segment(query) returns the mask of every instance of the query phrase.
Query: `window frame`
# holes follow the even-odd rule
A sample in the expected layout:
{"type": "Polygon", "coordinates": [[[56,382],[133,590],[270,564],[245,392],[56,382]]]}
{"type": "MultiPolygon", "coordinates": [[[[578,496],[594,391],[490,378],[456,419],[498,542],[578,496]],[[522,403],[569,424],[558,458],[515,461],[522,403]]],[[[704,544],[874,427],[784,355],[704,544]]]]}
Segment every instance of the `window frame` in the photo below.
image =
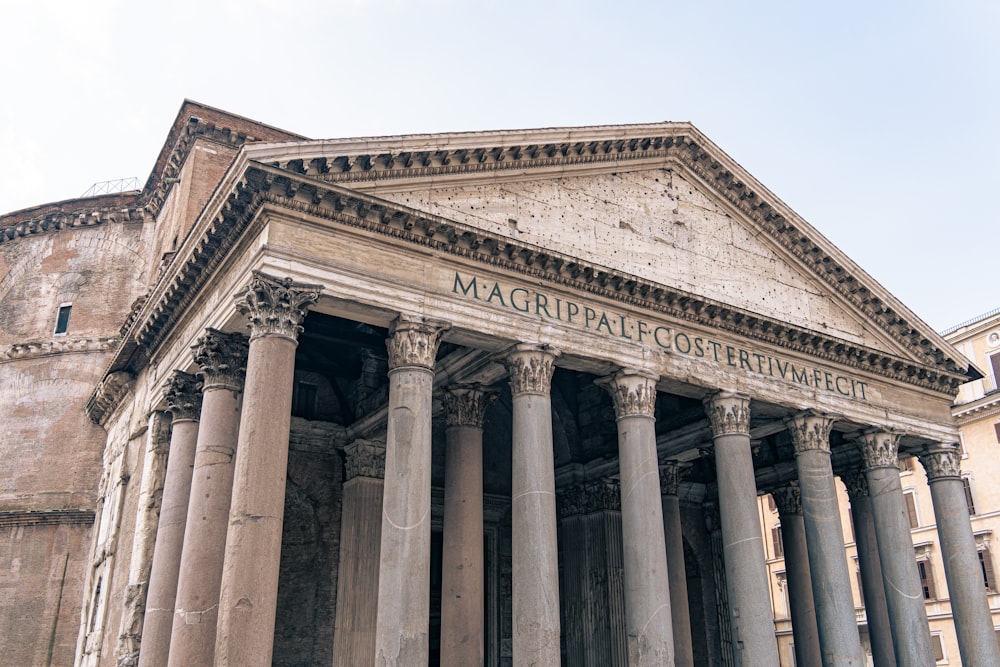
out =
{"type": "Polygon", "coordinates": [[[56,319],[53,330],[53,335],[58,336],[64,336],[68,334],[68,327],[72,312],[72,302],[63,302],[57,306],[56,313],[56,319]],[[65,319],[62,318],[65,312],[65,319]]]}

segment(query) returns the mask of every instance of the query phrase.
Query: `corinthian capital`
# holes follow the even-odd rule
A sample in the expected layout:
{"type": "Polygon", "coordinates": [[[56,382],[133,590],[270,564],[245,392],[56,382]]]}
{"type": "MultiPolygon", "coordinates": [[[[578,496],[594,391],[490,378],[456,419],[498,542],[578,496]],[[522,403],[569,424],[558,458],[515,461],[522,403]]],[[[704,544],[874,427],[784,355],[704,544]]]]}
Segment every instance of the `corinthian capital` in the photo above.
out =
{"type": "Polygon", "coordinates": [[[441,396],[445,412],[446,427],[466,427],[483,428],[486,409],[497,397],[497,393],[476,387],[456,387],[447,389],[441,396]]]}
{"type": "Polygon", "coordinates": [[[373,441],[359,439],[345,446],[346,459],[345,463],[346,481],[359,476],[380,479],[384,479],[385,459],[385,444],[373,441]]]}
{"type": "Polygon", "coordinates": [[[797,414],[785,420],[787,426],[793,440],[794,450],[796,454],[808,451],[818,451],[830,453],[830,433],[836,418],[831,416],[809,410],[797,414]]]}
{"type": "Polygon", "coordinates": [[[680,482],[685,478],[690,470],[690,467],[677,461],[669,461],[660,467],[660,486],[662,495],[670,495],[674,496],[678,495],[679,487],[680,482]]]}
{"type": "Polygon", "coordinates": [[[938,446],[929,449],[918,456],[925,470],[929,483],[942,479],[961,479],[960,450],[954,446],[938,446]]]}
{"type": "Polygon", "coordinates": [[[871,429],[866,431],[856,440],[863,457],[866,469],[889,467],[896,467],[898,463],[898,446],[899,434],[876,429],[871,429]]]}
{"type": "Polygon", "coordinates": [[[164,399],[172,416],[172,421],[176,422],[184,420],[197,421],[200,416],[202,401],[202,394],[200,390],[200,384],[197,377],[182,371],[174,370],[164,383],[164,399]]]}
{"type": "Polygon", "coordinates": [[[841,472],[839,475],[847,490],[849,497],[852,501],[863,498],[867,498],[869,494],[867,479],[863,471],[859,469],[853,469],[853,470],[841,472]]]}
{"type": "Polygon", "coordinates": [[[265,336],[280,336],[296,341],[309,306],[318,299],[322,287],[317,285],[294,283],[291,278],[276,278],[254,270],[251,282],[242,294],[237,295],[236,308],[248,318],[251,335],[251,340],[265,336]]]}
{"type": "Polygon", "coordinates": [[[511,390],[513,395],[532,394],[549,395],[551,387],[551,380],[554,370],[554,361],[560,355],[559,351],[546,345],[518,344],[503,360],[508,372],[511,390]]]}
{"type": "Polygon", "coordinates": [[[597,381],[611,394],[617,419],[635,416],[654,417],[654,413],[657,395],[656,388],[657,375],[646,371],[630,369],[624,369],[615,374],[597,381]]]}
{"type": "Polygon", "coordinates": [[[705,398],[703,402],[715,437],[732,434],[749,435],[749,426],[750,416],[749,407],[750,397],[744,394],[730,391],[718,391],[705,398]]]}
{"type": "Polygon", "coordinates": [[[775,504],[781,516],[802,515],[801,496],[800,488],[797,483],[793,482],[789,482],[782,486],[772,489],[770,493],[774,499],[775,504]]]}
{"type": "Polygon", "coordinates": [[[245,335],[238,333],[228,333],[209,328],[192,348],[194,360],[200,367],[204,385],[203,390],[218,388],[223,388],[242,392],[248,353],[248,341],[245,335]]]}
{"type": "Polygon", "coordinates": [[[400,315],[390,325],[389,336],[386,342],[388,354],[388,366],[390,370],[403,367],[421,367],[432,371],[439,346],[441,334],[451,328],[448,323],[436,320],[426,319],[418,316],[400,315]]]}

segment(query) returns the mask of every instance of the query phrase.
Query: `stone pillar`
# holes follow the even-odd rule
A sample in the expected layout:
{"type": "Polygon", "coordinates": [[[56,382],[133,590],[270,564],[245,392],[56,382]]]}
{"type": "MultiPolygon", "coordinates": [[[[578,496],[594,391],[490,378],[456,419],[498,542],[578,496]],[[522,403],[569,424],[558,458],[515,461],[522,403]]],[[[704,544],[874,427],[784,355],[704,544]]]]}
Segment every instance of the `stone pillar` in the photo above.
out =
{"type": "Polygon", "coordinates": [[[705,405],[713,433],[726,577],[736,662],[743,667],[772,667],[779,663],[762,538],[757,513],[756,488],[749,433],[749,397],[735,392],[720,391],[706,397],[705,405]]]}
{"type": "Polygon", "coordinates": [[[554,462],[550,390],[555,360],[560,353],[546,345],[518,344],[505,358],[512,394],[512,529],[513,667],[560,664],[560,622],[554,462]]]}
{"type": "Polygon", "coordinates": [[[694,661],[690,613],[688,597],[686,568],[684,558],[684,547],[678,495],[679,484],[686,471],[677,461],[670,461],[660,469],[660,487],[667,563],[675,663],[675,667],[694,667],[694,661]]]}
{"type": "MultiPolygon", "coordinates": [[[[725,551],[717,489],[710,486],[709,497],[703,503],[703,511],[711,548],[716,620],[718,629],[718,646],[720,662],[723,667],[738,667],[733,637],[733,631],[728,594],[728,585],[726,579],[725,551]]],[[[710,633],[708,638],[714,638],[710,633]]]]}
{"type": "Polygon", "coordinates": [[[320,286],[293,283],[290,279],[277,279],[255,271],[248,287],[238,298],[236,306],[249,320],[250,337],[245,394],[241,419],[219,607],[219,619],[215,650],[215,666],[260,667],[271,666],[284,509],[295,355],[298,334],[308,306],[318,299],[320,286]]]}
{"type": "Polygon", "coordinates": [[[615,409],[619,443],[619,464],[625,585],[626,619],[629,665],[669,666],[674,664],[674,657],[669,585],[655,432],[656,375],[641,370],[624,369],[602,382],[611,395],[615,409]]]}
{"type": "Polygon", "coordinates": [[[560,601],[562,638],[565,645],[565,664],[581,667],[620,667],[628,664],[627,634],[626,628],[620,485],[617,480],[604,478],[561,487],[557,494],[557,504],[560,517],[558,541],[563,558],[560,576],[560,601]]]}
{"type": "Polygon", "coordinates": [[[487,405],[497,396],[477,388],[452,388],[442,395],[446,424],[446,434],[441,615],[441,665],[483,666],[485,656],[485,596],[483,501],[483,424],[487,405]]]}
{"type": "Polygon", "coordinates": [[[333,654],[333,667],[354,667],[358,665],[374,665],[377,598],[371,593],[378,590],[381,531],[381,519],[385,462],[385,444],[365,440],[356,440],[345,447],[345,482],[343,486],[339,568],[333,654]]]}
{"type": "Polygon", "coordinates": [[[883,582],[897,663],[901,667],[925,666],[934,664],[929,628],[899,476],[897,452],[898,435],[870,428],[857,440],[865,462],[865,473],[877,537],[878,550],[883,576],[883,582]]]}
{"type": "Polygon", "coordinates": [[[816,615],[823,666],[862,666],[864,657],[859,638],[847,564],[836,486],[831,463],[829,437],[835,418],[807,410],[785,421],[793,440],[816,615]]]}
{"type": "Polygon", "coordinates": [[[793,631],[796,665],[823,665],[817,620],[800,489],[796,483],[790,482],[771,491],[779,513],[788,589],[788,598],[793,631]]]}
{"type": "Polygon", "coordinates": [[[866,477],[861,470],[855,470],[841,475],[849,494],[853,524],[861,578],[861,583],[869,635],[875,667],[896,667],[896,663],[889,620],[882,570],[879,558],[876,531],[870,503],[866,477]]]}
{"type": "Polygon", "coordinates": [[[919,455],[930,486],[951,605],[963,666],[1000,665],[1000,655],[983,582],[980,576],[981,569],[968,511],[968,505],[960,468],[960,454],[956,446],[936,446],[919,455]]]}
{"type": "Polygon", "coordinates": [[[172,417],[170,444],[149,582],[138,663],[140,667],[162,667],[167,665],[183,542],[187,517],[202,400],[199,382],[195,376],[175,370],[165,384],[165,400],[172,417]]]}
{"type": "Polygon", "coordinates": [[[168,664],[174,667],[212,666],[217,626],[219,598],[233,480],[234,460],[238,439],[247,345],[246,336],[208,329],[194,347],[194,360],[201,368],[203,399],[180,566],[168,664]]]}
{"type": "Polygon", "coordinates": [[[389,387],[385,479],[383,502],[376,636],[376,664],[380,667],[403,667],[428,664],[429,652],[431,454],[434,364],[441,333],[447,328],[443,323],[426,321],[422,318],[402,315],[391,324],[387,345],[389,360],[389,387]]]}

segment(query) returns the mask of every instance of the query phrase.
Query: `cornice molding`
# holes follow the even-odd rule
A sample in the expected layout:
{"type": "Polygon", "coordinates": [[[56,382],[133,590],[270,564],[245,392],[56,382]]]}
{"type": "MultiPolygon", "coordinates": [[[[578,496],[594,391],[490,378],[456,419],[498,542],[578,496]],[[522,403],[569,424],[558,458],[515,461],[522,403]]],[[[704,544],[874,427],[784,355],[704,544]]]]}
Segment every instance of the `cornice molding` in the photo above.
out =
{"type": "Polygon", "coordinates": [[[0,216],[0,244],[21,238],[66,230],[90,228],[111,223],[140,223],[148,221],[149,215],[136,192],[128,192],[91,198],[73,200],[40,206],[0,216]]]}
{"type": "Polygon", "coordinates": [[[95,517],[95,511],[88,509],[60,509],[56,510],[26,510],[0,511],[0,528],[28,526],[59,525],[92,525],[95,517]]]}
{"type": "MultiPolygon", "coordinates": [[[[299,165],[300,174],[252,162],[245,165],[228,195],[224,194],[213,216],[197,225],[204,233],[191,239],[136,313],[127,338],[109,369],[142,366],[168,333],[178,313],[182,312],[263,207],[271,207],[331,221],[559,285],[772,345],[868,373],[953,396],[966,377],[955,361],[939,349],[929,350],[930,341],[913,341],[896,336],[896,341],[922,363],[803,328],[611,269],[390,202],[319,179],[320,174],[299,165]]],[[[878,299],[871,297],[866,308],[862,302],[871,293],[838,264],[827,272],[832,259],[812,245],[800,258],[815,258],[815,268],[874,321],[885,324],[892,313],[875,311],[878,299]]],[[[751,216],[789,248],[798,248],[806,237],[798,236],[792,241],[793,228],[756,194],[735,201],[755,201],[751,216]],[[786,225],[779,234],[775,225],[786,225]]],[[[721,172],[712,177],[720,193],[747,192],[746,186],[721,172]]],[[[618,160],[647,153],[653,142],[642,152],[643,140],[638,138],[633,151],[631,139],[620,153],[618,143],[611,146],[618,160]]],[[[669,155],[691,167],[706,158],[690,147],[669,155]]],[[[534,159],[565,160],[558,149],[559,157],[530,158],[520,166],[531,167],[534,159]]],[[[673,137],[670,150],[687,143],[673,137]]],[[[592,150],[604,151],[604,143],[592,150]]]]}
{"type": "Polygon", "coordinates": [[[106,427],[107,420],[130,391],[134,382],[133,374],[122,371],[117,371],[109,374],[97,385],[86,407],[86,412],[93,423],[106,427]]]}
{"type": "Polygon", "coordinates": [[[15,343],[9,346],[0,348],[0,363],[9,360],[31,359],[50,355],[95,352],[105,352],[111,349],[119,342],[119,337],[78,338],[69,339],[61,337],[48,340],[29,341],[21,343],[15,343]]]}

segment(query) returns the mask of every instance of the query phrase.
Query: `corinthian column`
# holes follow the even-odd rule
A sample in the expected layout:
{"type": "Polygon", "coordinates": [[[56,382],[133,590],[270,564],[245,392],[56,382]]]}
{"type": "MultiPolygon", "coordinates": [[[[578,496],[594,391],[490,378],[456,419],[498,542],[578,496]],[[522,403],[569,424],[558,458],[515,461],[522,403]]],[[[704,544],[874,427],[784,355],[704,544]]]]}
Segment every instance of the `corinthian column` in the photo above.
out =
{"type": "Polygon", "coordinates": [[[877,539],[866,477],[862,471],[854,470],[840,475],[848,491],[861,579],[861,584],[869,635],[875,667],[896,667],[896,664],[881,565],[879,559],[877,539]]]}
{"type": "Polygon", "coordinates": [[[706,397],[705,405],[713,433],[727,587],[733,640],[737,663],[743,667],[772,667],[779,664],[763,545],[756,509],[756,488],[749,433],[749,397],[735,392],[720,391],[706,397]]]}
{"type": "Polygon", "coordinates": [[[934,664],[927,618],[899,476],[897,452],[898,435],[884,431],[873,429],[864,433],[858,441],[865,463],[865,472],[876,532],[885,593],[897,663],[901,667],[914,667],[934,664]]]}
{"type": "Polygon", "coordinates": [[[404,667],[427,664],[429,657],[430,531],[432,421],[434,365],[441,334],[447,327],[444,323],[427,321],[422,318],[402,315],[391,324],[387,345],[389,360],[389,397],[380,561],[376,639],[376,664],[380,667],[404,667]]]}
{"type": "Polygon", "coordinates": [[[959,450],[954,446],[936,446],[919,455],[930,486],[951,604],[963,665],[1000,665],[1000,651],[996,640],[989,606],[982,579],[978,575],[981,569],[969,516],[967,499],[961,475],[959,450]]]}
{"type": "Polygon", "coordinates": [[[841,666],[860,667],[863,663],[863,654],[857,627],[844,546],[837,494],[830,456],[829,437],[835,418],[808,410],[787,420],[794,447],[815,608],[824,667],[841,666]]]}
{"type": "Polygon", "coordinates": [[[443,536],[441,626],[441,663],[445,665],[482,666],[484,661],[484,593],[483,488],[483,424],[487,405],[496,395],[476,388],[452,388],[442,395],[446,424],[446,442],[443,536]]]}
{"type": "Polygon", "coordinates": [[[250,336],[246,384],[226,545],[216,645],[215,666],[266,667],[271,665],[284,508],[295,351],[308,306],[317,300],[321,287],[314,285],[304,285],[254,272],[250,285],[238,298],[236,306],[249,320],[250,336]]]}
{"type": "Polygon", "coordinates": [[[671,621],[669,584],[664,536],[655,430],[656,374],[626,368],[602,382],[611,395],[615,409],[619,443],[619,461],[625,588],[627,644],[630,665],[674,665],[673,635],[671,621]]]}
{"type": "Polygon", "coordinates": [[[225,550],[226,530],[231,498],[234,460],[237,444],[247,345],[246,336],[208,329],[193,348],[195,361],[201,368],[203,399],[178,582],[168,664],[177,667],[207,666],[212,664],[217,625],[219,596],[225,550]]]}
{"type": "Polygon", "coordinates": [[[819,631],[811,577],[811,571],[803,514],[800,489],[793,481],[771,491],[779,513],[788,588],[788,598],[792,623],[796,665],[822,665],[819,631]]]}
{"type": "Polygon", "coordinates": [[[379,573],[379,555],[381,536],[381,519],[385,462],[385,444],[366,440],[356,440],[345,447],[345,479],[343,492],[339,568],[333,655],[333,667],[354,667],[358,665],[373,665],[375,661],[375,637],[377,598],[371,594],[378,589],[379,573]]]}
{"type": "Polygon", "coordinates": [[[671,614],[676,667],[694,667],[694,662],[690,614],[688,600],[686,568],[684,558],[683,535],[680,514],[678,491],[680,482],[687,470],[677,462],[672,461],[665,464],[660,470],[660,487],[667,561],[671,614]]]}
{"type": "Polygon", "coordinates": [[[560,625],[555,484],[550,390],[555,360],[560,352],[547,346],[519,344],[505,358],[512,394],[512,549],[513,667],[556,665],[560,664],[560,625]]]}
{"type": "Polygon", "coordinates": [[[159,518],[151,567],[139,658],[139,667],[162,667],[167,664],[183,541],[187,516],[202,400],[199,382],[195,376],[175,370],[164,385],[164,398],[172,417],[171,436],[159,518]]]}

